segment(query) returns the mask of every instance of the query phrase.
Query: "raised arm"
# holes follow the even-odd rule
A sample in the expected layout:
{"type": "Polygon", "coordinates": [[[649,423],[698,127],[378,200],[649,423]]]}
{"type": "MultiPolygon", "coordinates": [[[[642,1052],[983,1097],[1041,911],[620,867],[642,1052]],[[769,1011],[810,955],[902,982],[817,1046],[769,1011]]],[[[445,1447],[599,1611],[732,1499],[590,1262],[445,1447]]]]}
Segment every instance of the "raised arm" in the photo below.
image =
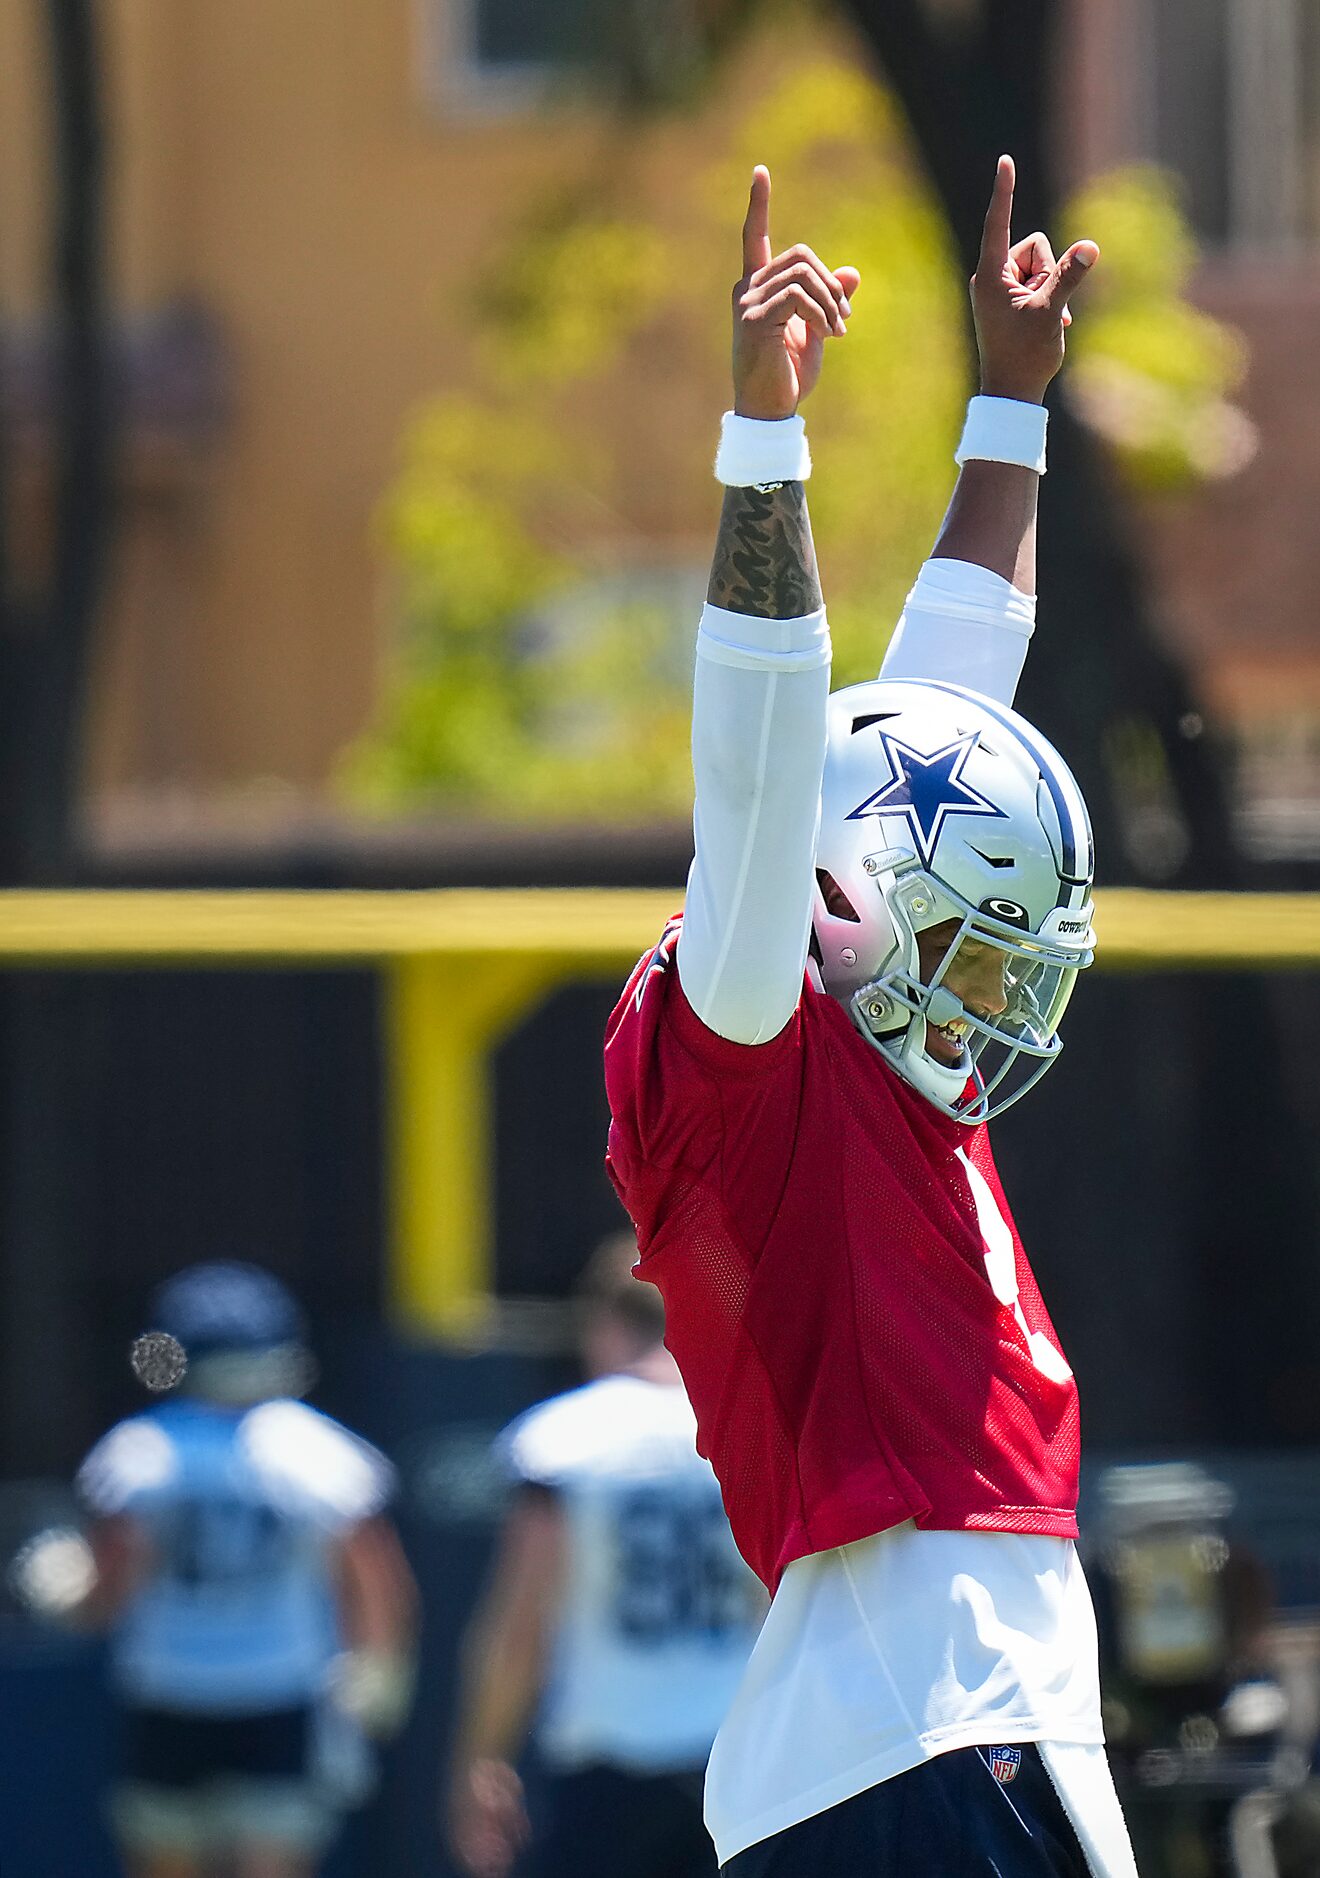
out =
{"type": "Polygon", "coordinates": [[[1070,301],[1099,254],[1095,242],[1078,241],[1057,262],[1047,236],[1039,231],[1014,244],[1010,238],[1015,166],[1007,155],[999,161],[971,290],[980,364],[980,396],[974,400],[959,451],[960,475],[931,558],[920,573],[882,667],[882,677],[947,678],[1011,704],[1034,625],[1037,491],[1044,465],[1045,391],[1063,362],[1070,301]]]}
{"type": "Polygon", "coordinates": [[[697,648],[693,724],[695,856],[689,881],[677,962],[684,991],[700,1019],[721,1036],[742,1043],[768,1042],[784,1027],[800,995],[808,940],[829,676],[829,646],[803,485],[810,466],[797,408],[819,376],[825,340],[844,335],[859,277],[853,268],[830,271],[808,247],[773,255],[769,232],[770,174],[756,169],[743,234],[743,273],[734,290],[733,412],[726,416],[715,470],[726,491],[697,648]]]}

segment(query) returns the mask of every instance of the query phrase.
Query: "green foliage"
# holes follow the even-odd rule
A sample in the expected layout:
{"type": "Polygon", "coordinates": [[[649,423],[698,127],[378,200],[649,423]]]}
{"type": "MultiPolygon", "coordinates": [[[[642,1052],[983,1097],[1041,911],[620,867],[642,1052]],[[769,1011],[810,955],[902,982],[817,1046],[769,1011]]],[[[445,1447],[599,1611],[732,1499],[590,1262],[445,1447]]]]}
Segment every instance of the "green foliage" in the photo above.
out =
{"type": "MultiPolygon", "coordinates": [[[[819,252],[862,269],[861,313],[846,343],[833,345],[809,416],[823,470],[811,486],[818,551],[828,570],[839,682],[872,673],[949,491],[949,460],[966,380],[958,286],[937,213],[911,171],[891,101],[863,75],[835,60],[818,59],[764,99],[693,187],[680,244],[657,225],[612,216],[604,177],[587,213],[559,194],[535,204],[473,294],[484,313],[468,393],[436,400],[408,429],[398,477],[381,505],[380,540],[398,579],[402,633],[379,722],[346,756],[343,780],[356,801],[382,809],[424,802],[521,818],[682,816],[691,801],[688,750],[692,640],[705,570],[681,568],[658,580],[619,577],[617,567],[654,565],[656,548],[616,507],[617,466],[598,417],[626,395],[639,341],[718,385],[727,372],[728,302],[741,205],[753,161],[768,161],[776,175],[775,230],[784,243],[802,233],[819,252]]],[[[715,408],[707,432],[692,438],[679,473],[709,506],[712,539],[719,495],[709,476],[715,408]]]]}
{"type": "MultiPolygon", "coordinates": [[[[705,569],[655,569],[656,546],[619,500],[623,454],[664,447],[612,422],[641,372],[696,374],[717,388],[727,372],[728,306],[740,210],[753,162],[768,161],[775,179],[771,224],[779,244],[803,237],[832,264],[854,263],[863,277],[849,338],[830,343],[808,421],[820,469],[810,488],[813,523],[829,596],[837,684],[872,675],[950,491],[951,455],[968,383],[964,291],[932,200],[912,171],[892,101],[856,68],[824,57],[806,64],[732,128],[726,148],[695,182],[679,239],[656,224],[610,213],[608,176],[595,179],[588,209],[559,193],[536,202],[471,297],[484,310],[468,392],[438,399],[412,423],[378,521],[382,546],[398,577],[402,634],[379,722],[346,756],[343,780],[356,801],[383,809],[422,804],[522,820],[679,817],[688,810],[691,645],[705,569]]],[[[1218,466],[1233,414],[1224,397],[1242,369],[1239,341],[1182,298],[1195,248],[1168,186],[1152,171],[1129,171],[1096,184],[1069,209],[1068,226],[1099,239],[1105,255],[1071,336],[1075,395],[1137,481],[1165,488],[1218,466]]],[[[718,494],[709,477],[715,412],[664,472],[714,528],[718,494]]]]}
{"type": "Polygon", "coordinates": [[[479,363],[490,385],[508,389],[548,388],[603,375],[615,367],[643,314],[662,293],[669,249],[658,229],[609,218],[577,218],[572,198],[533,215],[491,273],[482,299],[486,311],[478,348],[479,363]]]}
{"type": "Polygon", "coordinates": [[[1087,421],[1111,443],[1126,479],[1140,490],[1179,490],[1206,478],[1232,474],[1254,453],[1255,435],[1248,419],[1229,399],[1246,369],[1246,345],[1234,330],[1192,306],[1184,296],[1197,259],[1196,241],[1181,211],[1172,181],[1159,170],[1139,166],[1107,174],[1082,192],[1068,208],[1067,225],[1099,241],[1103,256],[1070,342],[1069,394],[1087,421]]]}
{"type": "Polygon", "coordinates": [[[471,399],[441,398],[418,418],[405,438],[402,469],[378,516],[379,535],[388,557],[401,570],[403,636],[382,726],[350,749],[343,766],[346,788],[362,805],[384,809],[425,796],[474,807],[498,796],[503,780],[522,754],[529,703],[527,665],[519,655],[519,625],[528,608],[571,578],[571,563],[535,538],[522,516],[529,489],[553,468],[553,453],[537,422],[471,399]]]}

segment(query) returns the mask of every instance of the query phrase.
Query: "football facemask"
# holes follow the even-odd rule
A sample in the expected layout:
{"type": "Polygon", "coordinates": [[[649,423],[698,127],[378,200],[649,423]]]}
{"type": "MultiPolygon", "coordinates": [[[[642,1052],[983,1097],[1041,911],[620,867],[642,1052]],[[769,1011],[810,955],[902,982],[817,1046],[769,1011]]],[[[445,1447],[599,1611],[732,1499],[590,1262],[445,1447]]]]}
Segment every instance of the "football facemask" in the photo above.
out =
{"type": "Polygon", "coordinates": [[[1060,1053],[1058,1027],[1078,972],[1092,961],[1091,894],[1093,859],[1089,821],[1077,784],[1053,748],[1013,710],[958,687],[928,682],[871,682],[833,694],[822,798],[813,951],[824,988],[843,1002],[862,1034],[940,1111],[971,1126],[1005,1110],[1036,1082],[1060,1053]],[[924,970],[922,935],[940,927],[943,949],[928,945],[924,970]]]}

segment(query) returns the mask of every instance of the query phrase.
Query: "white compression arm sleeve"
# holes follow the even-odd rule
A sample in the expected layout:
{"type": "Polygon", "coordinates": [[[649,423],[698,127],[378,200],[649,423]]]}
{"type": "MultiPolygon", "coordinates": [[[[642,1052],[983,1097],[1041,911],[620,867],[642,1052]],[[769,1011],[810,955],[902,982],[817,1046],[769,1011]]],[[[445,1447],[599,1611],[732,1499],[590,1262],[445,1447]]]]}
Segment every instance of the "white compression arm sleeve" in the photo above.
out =
{"type": "Polygon", "coordinates": [[[787,1024],[801,993],[809,937],[826,726],[830,647],[824,609],[802,619],[768,620],[706,606],[699,630],[694,688],[693,737],[695,849],[677,955],[680,978],[689,1003],[708,1028],[731,1040],[748,1044],[769,1041],[787,1024]]]}
{"type": "Polygon", "coordinates": [[[1022,593],[1001,576],[981,566],[957,560],[929,559],[923,566],[906,603],[879,673],[883,679],[937,679],[959,684],[1011,706],[1035,625],[1036,597],[1022,593]]]}

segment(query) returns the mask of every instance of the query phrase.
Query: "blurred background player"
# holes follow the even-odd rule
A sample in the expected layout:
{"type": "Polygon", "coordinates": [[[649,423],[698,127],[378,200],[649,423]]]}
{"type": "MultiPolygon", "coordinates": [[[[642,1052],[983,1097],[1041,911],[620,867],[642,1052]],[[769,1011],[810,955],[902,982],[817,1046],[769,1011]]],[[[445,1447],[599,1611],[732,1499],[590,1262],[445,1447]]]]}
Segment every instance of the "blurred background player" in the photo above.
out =
{"type": "MultiPolygon", "coordinates": [[[[1098,1548],[1088,1568],[1097,1618],[1107,1741],[1143,1878],[1228,1878],[1251,1866],[1235,1854],[1234,1842],[1278,1780],[1300,1777],[1291,1757],[1277,1753],[1283,1743],[1310,1740],[1297,1697],[1280,1678],[1271,1645],[1276,1603],[1268,1571],[1229,1525],[1235,1497],[1232,1488],[1193,1462],[1109,1466],[1099,1478],[1098,1548]]],[[[1305,1823],[1299,1815],[1290,1825],[1289,1838],[1299,1840],[1305,1823]]],[[[1283,1816],[1282,1803],[1266,1812],[1283,1816]]]]}
{"type": "MultiPolygon", "coordinates": [[[[285,1287],[257,1268],[232,1262],[194,1266],[165,1283],[150,1316],[157,1361],[173,1352],[182,1376],[178,1396],[117,1425],[91,1450],[77,1480],[92,1521],[88,1534],[94,1571],[65,1619],[110,1631],[113,1684],[123,1711],[122,1752],[111,1809],[122,1855],[132,1878],[308,1878],[346,1813],[366,1798],[372,1783],[368,1737],[392,1733],[407,1713],[416,1602],[413,1580],[385,1510],[393,1486],[392,1468],[376,1449],[297,1399],[314,1376],[300,1311],[285,1287]]],[[[40,1549],[25,1564],[29,1588],[40,1602],[43,1573],[40,1549]]]]}
{"type": "Polygon", "coordinates": [[[698,1878],[717,1869],[702,1817],[702,1778],[711,1742],[741,1676],[765,1605],[759,1585],[737,1554],[713,1472],[695,1451],[696,1423],[677,1369],[663,1343],[663,1303],[631,1276],[637,1246],[630,1234],[606,1240],[588,1266],[581,1291],[583,1359],[592,1381],[529,1410],[501,1440],[516,1485],[486,1595],[469,1628],[449,1799],[449,1837],[460,1866],[474,1878],[503,1878],[530,1837],[521,1870],[546,1878],[626,1873],[629,1878],[698,1878]],[[514,1765],[530,1730],[543,1781],[533,1830],[514,1765]]]}

